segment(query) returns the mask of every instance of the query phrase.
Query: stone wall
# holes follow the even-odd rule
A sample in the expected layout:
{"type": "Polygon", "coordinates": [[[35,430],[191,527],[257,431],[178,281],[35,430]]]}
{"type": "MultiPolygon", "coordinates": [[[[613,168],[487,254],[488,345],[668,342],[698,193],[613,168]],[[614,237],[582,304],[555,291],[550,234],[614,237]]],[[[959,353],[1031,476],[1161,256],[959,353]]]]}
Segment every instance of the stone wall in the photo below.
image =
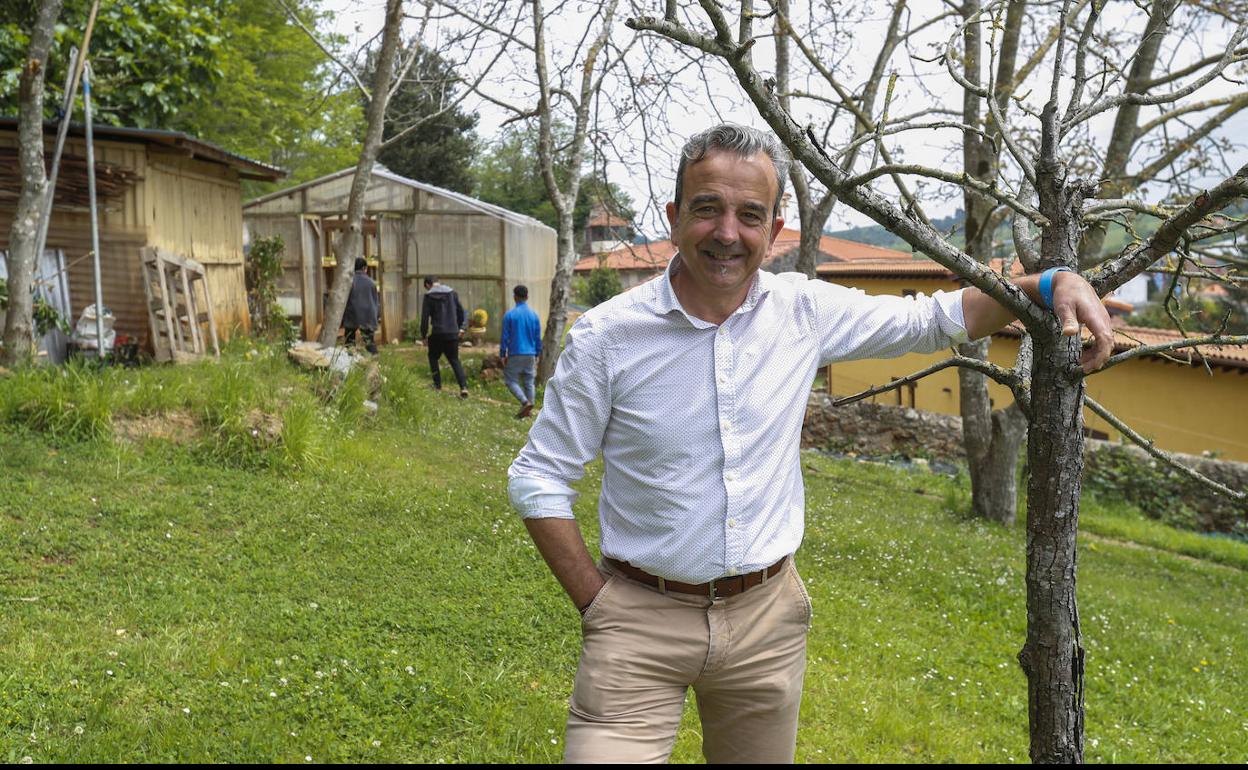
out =
{"type": "Polygon", "coordinates": [[[832,400],[827,394],[812,393],[808,403],[802,434],[802,446],[808,448],[830,449],[869,455],[898,454],[960,460],[964,458],[960,417],[900,407],[861,402],[839,407],[832,407],[832,400]]]}

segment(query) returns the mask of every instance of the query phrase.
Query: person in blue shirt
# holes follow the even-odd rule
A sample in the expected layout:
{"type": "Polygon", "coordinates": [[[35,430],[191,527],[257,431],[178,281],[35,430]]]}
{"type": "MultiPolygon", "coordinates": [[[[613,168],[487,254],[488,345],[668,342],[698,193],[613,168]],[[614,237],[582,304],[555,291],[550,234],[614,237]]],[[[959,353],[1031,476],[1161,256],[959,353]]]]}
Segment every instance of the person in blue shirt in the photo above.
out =
{"type": "Polygon", "coordinates": [[[517,285],[513,291],[516,307],[506,313],[503,318],[500,352],[504,365],[504,382],[522,405],[516,416],[518,420],[530,415],[534,406],[536,362],[542,348],[540,320],[535,312],[527,305],[528,289],[523,285],[517,285]]]}

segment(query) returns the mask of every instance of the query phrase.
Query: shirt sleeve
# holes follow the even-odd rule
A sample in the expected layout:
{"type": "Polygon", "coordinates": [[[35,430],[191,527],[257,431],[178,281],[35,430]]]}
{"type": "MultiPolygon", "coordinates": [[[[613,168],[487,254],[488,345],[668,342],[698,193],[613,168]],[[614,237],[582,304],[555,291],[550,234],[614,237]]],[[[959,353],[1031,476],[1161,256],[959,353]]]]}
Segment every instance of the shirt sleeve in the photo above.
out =
{"type": "Polygon", "coordinates": [[[578,495],[570,486],[584,475],[584,466],[598,455],[611,410],[610,376],[604,342],[599,331],[588,318],[581,317],[568,333],[566,346],[559,358],[554,375],[546,388],[543,407],[529,435],[528,441],[508,470],[510,500],[523,518],[573,518],[572,505],[578,495]]]}
{"type": "Polygon", "coordinates": [[[948,292],[938,291],[930,297],[921,293],[913,296],[869,295],[862,291],[822,281],[811,282],[810,296],[813,303],[816,334],[820,337],[821,363],[870,358],[890,358],[913,352],[930,353],[968,340],[962,308],[962,290],[948,292]]]}

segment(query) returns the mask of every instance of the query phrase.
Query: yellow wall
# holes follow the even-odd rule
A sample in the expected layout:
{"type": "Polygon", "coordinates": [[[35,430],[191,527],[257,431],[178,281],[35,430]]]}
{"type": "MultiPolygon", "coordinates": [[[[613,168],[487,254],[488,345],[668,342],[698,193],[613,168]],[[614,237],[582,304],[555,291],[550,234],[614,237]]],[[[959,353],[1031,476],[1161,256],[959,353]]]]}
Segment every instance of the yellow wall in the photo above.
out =
{"type": "MultiPolygon", "coordinates": [[[[1248,371],[1214,367],[1211,377],[1201,365],[1191,366],[1150,358],[1133,359],[1088,379],[1088,394],[1142,435],[1153,438],[1161,449],[1194,454],[1213,450],[1226,459],[1248,462],[1248,371]]],[[[839,396],[849,395],[912,373],[947,357],[944,353],[925,355],[911,354],[897,358],[839,363],[829,367],[832,393],[839,396]]],[[[904,387],[872,398],[875,403],[912,405],[923,410],[958,415],[957,369],[950,368],[916,382],[913,388],[913,405],[910,390],[904,387]]],[[[836,281],[875,294],[901,294],[903,289],[914,289],[927,294],[956,287],[952,281],[929,279],[873,279],[847,278],[836,281]]],[[[999,366],[1012,367],[1018,351],[1017,339],[994,337],[988,358],[999,366]]],[[[1085,408],[1085,426],[1121,440],[1116,430],[1085,408]]],[[[1012,402],[1009,390],[990,381],[990,394],[997,408],[1012,402]]]]}

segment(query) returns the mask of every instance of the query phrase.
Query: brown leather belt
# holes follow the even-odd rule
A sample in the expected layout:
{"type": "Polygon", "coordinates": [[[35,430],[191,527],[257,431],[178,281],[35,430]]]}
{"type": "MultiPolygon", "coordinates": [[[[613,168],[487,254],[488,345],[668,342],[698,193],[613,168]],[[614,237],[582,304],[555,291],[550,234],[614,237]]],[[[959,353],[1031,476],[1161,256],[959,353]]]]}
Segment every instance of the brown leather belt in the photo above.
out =
{"type": "Polygon", "coordinates": [[[785,556],[774,564],[764,569],[743,575],[725,577],[702,584],[690,584],[661,578],[650,574],[628,563],[604,556],[604,561],[614,569],[633,580],[657,588],[662,592],[670,591],[707,596],[713,599],[738,595],[749,589],[762,584],[779,573],[783,568],[789,556],[785,556]]]}

